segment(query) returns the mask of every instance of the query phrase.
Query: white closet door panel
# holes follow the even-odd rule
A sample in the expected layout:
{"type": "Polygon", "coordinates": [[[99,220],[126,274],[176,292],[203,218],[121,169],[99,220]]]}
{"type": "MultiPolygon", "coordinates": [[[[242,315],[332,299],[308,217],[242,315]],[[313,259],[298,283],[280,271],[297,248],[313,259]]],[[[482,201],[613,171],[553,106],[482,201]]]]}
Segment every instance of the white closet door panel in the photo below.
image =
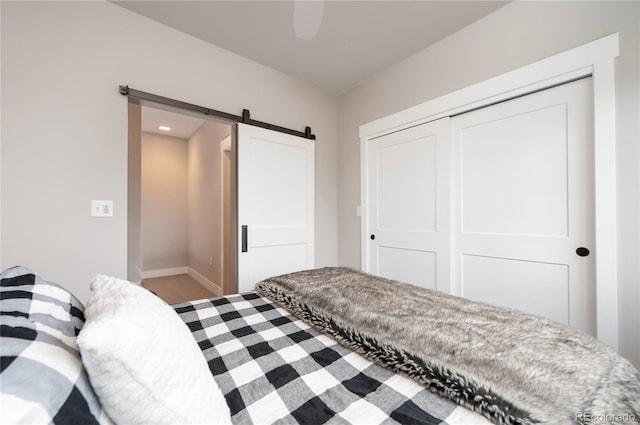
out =
{"type": "Polygon", "coordinates": [[[463,208],[462,227],[464,233],[517,234],[536,235],[566,236],[568,232],[568,218],[567,119],[566,104],[548,106],[538,110],[527,111],[460,129],[462,201],[463,208]]]}
{"type": "Polygon", "coordinates": [[[449,291],[449,162],[449,119],[447,118],[387,135],[368,141],[367,150],[367,211],[369,224],[366,249],[368,259],[366,269],[371,273],[425,287],[449,291]]]}
{"type": "Polygon", "coordinates": [[[418,250],[423,249],[425,245],[433,245],[440,244],[444,242],[440,236],[434,232],[426,233],[406,231],[399,231],[377,230],[375,235],[379,245],[384,243],[387,246],[393,246],[402,247],[408,249],[418,250]]]}
{"type": "Polygon", "coordinates": [[[415,139],[397,141],[397,137],[391,137],[387,139],[378,141],[375,159],[377,163],[377,186],[378,230],[384,230],[418,232],[434,232],[436,228],[436,146],[437,140],[434,135],[422,136],[417,135],[415,139]],[[414,191],[415,185],[420,185],[420,190],[414,191]]]}
{"type": "Polygon", "coordinates": [[[380,276],[404,282],[412,281],[415,285],[431,289],[436,289],[437,275],[437,253],[433,252],[382,246],[378,246],[378,273],[380,276]]]}
{"type": "Polygon", "coordinates": [[[463,285],[463,291],[466,297],[479,301],[511,307],[522,311],[547,317],[560,323],[569,325],[569,265],[471,255],[463,255],[462,261],[464,274],[463,285]],[[493,276],[487,280],[485,276],[493,276]]]}
{"type": "Polygon", "coordinates": [[[565,263],[572,260],[576,256],[574,243],[568,238],[542,237],[535,237],[519,235],[508,235],[498,234],[494,235],[484,234],[465,234],[460,239],[464,241],[464,249],[465,253],[486,255],[494,257],[498,257],[504,253],[507,248],[509,252],[509,258],[518,259],[529,259],[533,261],[550,262],[555,262],[559,261],[565,263]]]}
{"type": "Polygon", "coordinates": [[[542,315],[578,328],[595,335],[595,288],[593,140],[591,79],[587,78],[461,115],[453,119],[453,236],[454,293],[474,299],[498,304],[542,315]],[[584,246],[592,251],[588,257],[578,256],[575,250],[584,246]]]}
{"type": "Polygon", "coordinates": [[[314,141],[244,124],[238,124],[238,245],[238,292],[252,290],[255,284],[268,277],[275,275],[312,268],[314,264],[314,141]],[[246,251],[243,250],[243,226],[246,226],[246,251]]]}

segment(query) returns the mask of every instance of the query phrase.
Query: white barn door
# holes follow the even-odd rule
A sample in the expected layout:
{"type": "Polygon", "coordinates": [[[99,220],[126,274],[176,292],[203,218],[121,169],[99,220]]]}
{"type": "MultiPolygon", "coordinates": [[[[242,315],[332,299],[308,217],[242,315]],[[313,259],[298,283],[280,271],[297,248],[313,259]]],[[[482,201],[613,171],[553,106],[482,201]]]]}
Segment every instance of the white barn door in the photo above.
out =
{"type": "Polygon", "coordinates": [[[472,299],[497,304],[540,315],[596,335],[594,188],[593,108],[591,78],[587,78],[464,114],[452,119],[453,191],[452,263],[454,272],[453,293],[472,299]]]}
{"type": "Polygon", "coordinates": [[[251,291],[259,281],[271,276],[312,268],[314,263],[314,141],[244,124],[237,124],[237,130],[238,230],[238,292],[251,291]]]}
{"type": "Polygon", "coordinates": [[[409,129],[379,137],[368,141],[366,170],[368,183],[366,212],[368,220],[368,231],[365,249],[368,264],[364,268],[370,273],[424,287],[449,292],[449,188],[448,179],[450,135],[449,117],[440,120],[420,125],[409,129]]]}

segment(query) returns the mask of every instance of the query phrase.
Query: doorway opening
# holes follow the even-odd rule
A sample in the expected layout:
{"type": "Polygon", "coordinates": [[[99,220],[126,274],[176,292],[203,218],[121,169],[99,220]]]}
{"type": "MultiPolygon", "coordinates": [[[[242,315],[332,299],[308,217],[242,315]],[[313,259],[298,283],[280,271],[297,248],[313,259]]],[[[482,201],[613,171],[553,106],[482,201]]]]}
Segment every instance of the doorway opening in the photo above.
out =
{"type": "Polygon", "coordinates": [[[233,175],[235,171],[232,138],[233,125],[221,119],[211,119],[180,109],[149,102],[129,103],[129,251],[129,280],[138,282],[171,304],[196,299],[206,298],[235,292],[235,259],[232,241],[235,192],[233,175]]]}
{"type": "MultiPolygon", "coordinates": [[[[165,274],[173,275],[184,272],[217,295],[222,295],[251,290],[256,283],[269,276],[312,268],[314,264],[314,168],[315,136],[308,125],[303,132],[252,119],[247,108],[240,116],[120,86],[120,93],[128,97],[128,194],[127,201],[128,233],[127,238],[128,280],[141,284],[143,279],[165,274]],[[168,227],[162,225],[149,232],[144,230],[146,211],[156,213],[170,208],[161,205],[143,206],[143,134],[151,131],[143,131],[143,111],[146,107],[202,119],[204,123],[187,139],[190,143],[200,131],[215,142],[200,156],[206,160],[192,159],[191,151],[205,151],[206,147],[187,147],[187,176],[209,169],[211,157],[219,167],[217,172],[193,181],[187,177],[187,188],[178,193],[187,192],[187,206],[197,197],[191,192],[213,193],[219,206],[212,209],[214,217],[187,211],[187,233],[202,241],[214,241],[213,246],[195,254],[198,244],[187,241],[187,265],[174,267],[168,263],[152,263],[146,255],[146,233],[152,236],[168,232],[168,227]],[[224,182],[224,186],[211,186],[212,181],[224,182]],[[204,272],[198,271],[194,265],[199,265],[204,272]],[[193,223],[192,217],[203,219],[193,223]],[[214,269],[211,275],[205,267],[214,269]]],[[[173,186],[175,179],[168,178],[159,191],[165,196],[163,189],[173,186]]],[[[171,202],[182,195],[169,198],[171,202]]],[[[168,168],[161,165],[157,170],[168,168]]]]}

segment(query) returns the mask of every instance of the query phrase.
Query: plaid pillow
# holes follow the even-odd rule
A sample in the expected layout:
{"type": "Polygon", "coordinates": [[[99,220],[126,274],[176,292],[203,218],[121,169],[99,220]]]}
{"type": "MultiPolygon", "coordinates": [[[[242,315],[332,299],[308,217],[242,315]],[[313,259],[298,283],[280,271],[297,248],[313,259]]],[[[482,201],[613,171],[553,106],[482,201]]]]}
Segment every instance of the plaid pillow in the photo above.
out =
{"type": "Polygon", "coordinates": [[[23,267],[13,267],[2,272],[0,294],[0,352],[1,358],[0,381],[0,423],[24,424],[43,423],[68,424],[111,424],[110,420],[103,410],[90,384],[76,345],[76,337],[84,323],[83,306],[73,295],[59,285],[45,280],[23,267]]]}

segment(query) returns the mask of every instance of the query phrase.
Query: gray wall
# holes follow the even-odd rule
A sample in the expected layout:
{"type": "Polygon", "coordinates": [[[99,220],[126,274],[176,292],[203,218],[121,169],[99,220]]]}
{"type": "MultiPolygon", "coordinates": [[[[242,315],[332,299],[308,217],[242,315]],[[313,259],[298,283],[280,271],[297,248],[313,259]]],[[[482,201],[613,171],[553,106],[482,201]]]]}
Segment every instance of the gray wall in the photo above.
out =
{"type": "Polygon", "coordinates": [[[127,277],[127,99],[118,93],[118,85],[127,84],[133,88],[237,114],[247,107],[255,119],[301,130],[308,124],[319,138],[316,144],[316,265],[336,264],[337,220],[336,216],[337,140],[336,99],[313,86],[140,16],[109,2],[0,2],[2,87],[1,96],[2,127],[1,132],[2,268],[22,264],[67,287],[83,301],[87,298],[90,279],[98,273],[127,277]],[[90,202],[93,198],[114,200],[114,217],[107,219],[90,218],[90,202]]]}
{"type": "Polygon", "coordinates": [[[188,240],[187,225],[188,221],[187,206],[187,186],[188,144],[186,139],[142,132],[142,150],[141,173],[142,177],[141,218],[142,266],[144,271],[181,267],[187,266],[188,240]]]}
{"type": "Polygon", "coordinates": [[[356,215],[356,208],[360,203],[360,148],[358,134],[360,125],[583,44],[616,32],[620,32],[620,56],[616,61],[618,202],[618,241],[620,352],[640,366],[640,261],[639,197],[640,193],[639,66],[639,44],[640,2],[512,2],[511,3],[427,49],[379,73],[352,91],[338,98],[339,131],[338,180],[338,255],[340,265],[360,267],[360,219],[356,215]]]}
{"type": "Polygon", "coordinates": [[[206,122],[189,138],[188,158],[188,266],[221,288],[223,280],[222,273],[222,163],[220,141],[230,133],[232,127],[212,122],[206,122]],[[211,266],[209,262],[210,256],[212,260],[211,266]]]}
{"type": "Polygon", "coordinates": [[[189,267],[222,289],[222,212],[223,205],[222,182],[222,162],[220,141],[232,131],[230,125],[207,121],[188,139],[179,138],[144,132],[142,136],[142,258],[144,271],[181,267],[189,267]]]}

